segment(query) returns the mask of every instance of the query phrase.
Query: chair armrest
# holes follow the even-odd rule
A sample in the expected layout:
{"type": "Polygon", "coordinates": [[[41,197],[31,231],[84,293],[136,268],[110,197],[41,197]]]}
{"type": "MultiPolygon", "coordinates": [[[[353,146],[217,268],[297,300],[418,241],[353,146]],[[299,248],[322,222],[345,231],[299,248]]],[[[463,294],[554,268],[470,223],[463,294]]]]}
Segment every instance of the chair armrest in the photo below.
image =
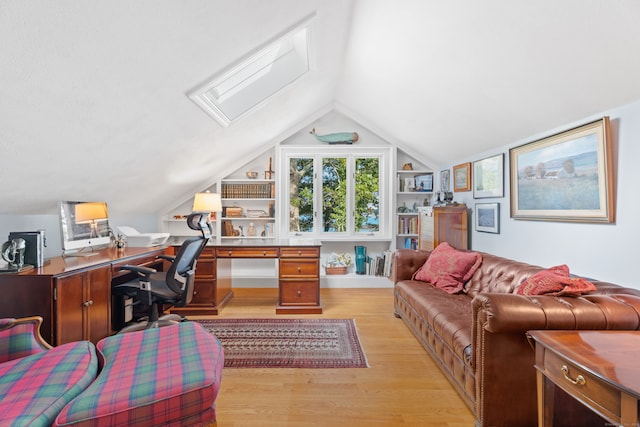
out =
{"type": "Polygon", "coordinates": [[[17,319],[11,318],[0,319],[0,363],[15,359],[24,357],[47,350],[53,347],[43,339],[40,333],[40,329],[43,319],[37,316],[17,319]]]}
{"type": "Polygon", "coordinates": [[[158,255],[157,258],[164,259],[169,261],[172,262],[174,261],[176,257],[172,255],[168,255],[162,254],[164,255],[158,255]]]}
{"type": "Polygon", "coordinates": [[[124,265],[119,268],[122,270],[127,270],[138,273],[141,277],[143,277],[147,278],[152,274],[157,272],[157,270],[148,267],[132,265],[124,265]]]}

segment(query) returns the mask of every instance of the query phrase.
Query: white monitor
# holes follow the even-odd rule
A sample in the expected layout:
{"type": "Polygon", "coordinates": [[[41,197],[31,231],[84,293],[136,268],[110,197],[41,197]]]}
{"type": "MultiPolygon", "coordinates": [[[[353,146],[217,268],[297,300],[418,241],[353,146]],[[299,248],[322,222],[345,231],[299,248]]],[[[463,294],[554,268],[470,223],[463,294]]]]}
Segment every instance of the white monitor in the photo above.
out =
{"type": "Polygon", "coordinates": [[[85,249],[92,249],[103,246],[108,246],[111,242],[110,229],[108,219],[108,211],[106,203],[100,202],[61,201],[58,208],[60,223],[63,254],[68,256],[77,255],[87,255],[93,252],[81,252],[85,249]]]}

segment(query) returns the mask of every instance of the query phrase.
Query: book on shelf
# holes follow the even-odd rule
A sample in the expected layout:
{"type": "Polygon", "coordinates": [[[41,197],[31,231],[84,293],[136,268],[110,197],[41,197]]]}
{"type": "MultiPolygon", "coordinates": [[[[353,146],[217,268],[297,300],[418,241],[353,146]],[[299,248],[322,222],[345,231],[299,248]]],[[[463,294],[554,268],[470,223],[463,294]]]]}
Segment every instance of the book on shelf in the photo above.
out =
{"type": "Polygon", "coordinates": [[[418,222],[418,218],[414,216],[411,217],[405,216],[399,218],[398,223],[398,234],[418,234],[419,223],[418,222]]]}
{"type": "Polygon", "coordinates": [[[243,199],[250,198],[275,198],[275,183],[268,182],[266,183],[223,183],[222,185],[221,198],[239,198],[243,199]]]}
{"type": "Polygon", "coordinates": [[[390,277],[391,275],[394,251],[390,250],[386,250],[381,255],[367,256],[366,274],[370,275],[386,277],[390,277]]]}

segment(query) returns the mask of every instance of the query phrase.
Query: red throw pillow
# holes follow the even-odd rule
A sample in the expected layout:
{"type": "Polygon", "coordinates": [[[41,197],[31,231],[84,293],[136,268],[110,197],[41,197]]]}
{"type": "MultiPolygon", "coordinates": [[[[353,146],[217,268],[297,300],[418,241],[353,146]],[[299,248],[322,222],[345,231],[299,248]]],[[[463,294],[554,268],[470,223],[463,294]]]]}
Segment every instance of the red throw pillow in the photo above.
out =
{"type": "Polygon", "coordinates": [[[482,262],[482,256],[477,252],[457,250],[446,242],[439,244],[429,256],[423,266],[414,273],[413,279],[430,283],[448,293],[452,294],[460,292],[463,288],[465,283],[471,278],[482,262]]]}
{"type": "Polygon", "coordinates": [[[589,281],[582,278],[569,276],[569,269],[567,265],[559,265],[539,272],[531,276],[522,283],[517,289],[516,293],[520,295],[546,295],[559,296],[563,295],[572,296],[578,296],[584,293],[596,290],[595,285],[589,281]]]}

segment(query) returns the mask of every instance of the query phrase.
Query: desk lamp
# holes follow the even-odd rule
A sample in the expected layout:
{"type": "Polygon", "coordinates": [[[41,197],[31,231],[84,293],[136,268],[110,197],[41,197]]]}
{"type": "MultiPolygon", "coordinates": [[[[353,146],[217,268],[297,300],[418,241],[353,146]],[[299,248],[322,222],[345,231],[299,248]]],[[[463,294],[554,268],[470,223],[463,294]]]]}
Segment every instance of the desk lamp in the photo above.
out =
{"type": "Polygon", "coordinates": [[[193,207],[192,208],[192,212],[197,213],[207,213],[218,212],[222,211],[221,195],[217,193],[213,193],[206,191],[207,192],[196,193],[194,199],[193,207]]]}
{"type": "Polygon", "coordinates": [[[103,220],[108,218],[107,209],[105,203],[91,202],[80,203],[75,206],[75,223],[89,223],[91,228],[90,237],[98,237],[96,220],[103,220]]]}

